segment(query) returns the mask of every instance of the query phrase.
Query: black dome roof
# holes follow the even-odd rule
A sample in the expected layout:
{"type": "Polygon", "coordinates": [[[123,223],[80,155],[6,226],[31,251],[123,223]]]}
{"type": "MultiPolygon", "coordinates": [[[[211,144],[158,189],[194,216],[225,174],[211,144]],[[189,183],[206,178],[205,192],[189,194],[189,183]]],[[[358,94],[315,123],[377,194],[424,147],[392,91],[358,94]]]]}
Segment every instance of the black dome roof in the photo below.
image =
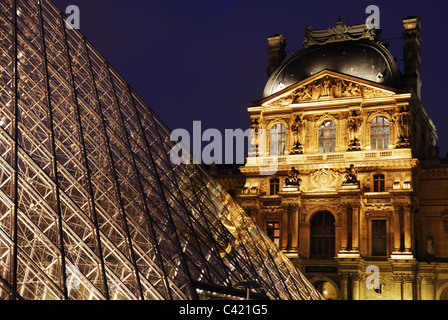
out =
{"type": "Polygon", "coordinates": [[[402,88],[403,84],[402,76],[394,59],[387,48],[379,42],[367,41],[346,41],[342,42],[328,43],[324,45],[315,45],[302,50],[292,55],[284,61],[274,73],[269,78],[263,93],[263,98],[267,97],[283,89],[301,81],[325,69],[356,77],[394,88],[402,88]]]}

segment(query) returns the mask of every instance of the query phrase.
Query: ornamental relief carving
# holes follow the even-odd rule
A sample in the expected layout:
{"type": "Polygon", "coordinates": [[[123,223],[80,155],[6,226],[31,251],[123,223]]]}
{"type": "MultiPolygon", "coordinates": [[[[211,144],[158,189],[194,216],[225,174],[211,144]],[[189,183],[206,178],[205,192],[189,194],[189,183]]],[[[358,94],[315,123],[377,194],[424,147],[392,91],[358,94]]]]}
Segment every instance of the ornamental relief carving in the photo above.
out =
{"type": "Polygon", "coordinates": [[[270,118],[266,119],[266,128],[268,128],[269,127],[271,123],[280,123],[284,124],[288,123],[288,120],[286,118],[276,117],[274,118],[270,118]]]}
{"type": "Polygon", "coordinates": [[[395,200],[393,204],[393,208],[394,206],[395,210],[404,209],[411,209],[413,207],[411,202],[409,201],[403,200],[405,201],[395,200]]]}
{"type": "Polygon", "coordinates": [[[290,94],[279,98],[277,100],[273,101],[271,105],[288,105],[305,101],[322,100],[336,98],[358,97],[367,98],[388,96],[392,94],[386,91],[358,84],[354,82],[333,77],[327,75],[297,89],[290,94]]]}
{"type": "Polygon", "coordinates": [[[328,43],[351,40],[368,39],[372,42],[378,38],[378,34],[374,28],[369,29],[362,25],[360,26],[349,26],[345,25],[343,21],[337,20],[334,27],[321,30],[313,30],[313,27],[309,26],[305,26],[305,37],[303,43],[304,48],[314,45],[318,44],[320,45],[328,43]]]}
{"type": "Polygon", "coordinates": [[[397,141],[396,148],[406,147],[410,147],[410,135],[412,126],[411,123],[411,116],[410,112],[407,107],[402,106],[392,115],[393,122],[395,126],[395,130],[397,137],[397,141]]]}
{"type": "Polygon", "coordinates": [[[319,120],[326,119],[339,120],[339,119],[341,115],[336,113],[337,114],[333,114],[331,113],[328,112],[315,116],[315,122],[319,123],[321,121],[319,120]]]}
{"type": "Polygon", "coordinates": [[[365,210],[365,214],[369,217],[373,212],[382,212],[386,213],[386,217],[390,217],[390,213],[393,209],[393,208],[390,204],[378,203],[373,203],[375,204],[370,204],[366,207],[369,208],[365,210]]]}
{"type": "Polygon", "coordinates": [[[390,95],[391,93],[370,87],[360,85],[356,83],[345,80],[330,77],[326,75],[326,77],[316,80],[310,84],[302,87],[292,93],[291,98],[293,103],[303,101],[316,100],[334,98],[359,97],[367,98],[390,95]]]}
{"type": "Polygon", "coordinates": [[[323,168],[312,173],[308,176],[308,191],[320,190],[321,191],[333,191],[337,189],[342,183],[342,178],[341,174],[331,169],[327,169],[323,168]]]}

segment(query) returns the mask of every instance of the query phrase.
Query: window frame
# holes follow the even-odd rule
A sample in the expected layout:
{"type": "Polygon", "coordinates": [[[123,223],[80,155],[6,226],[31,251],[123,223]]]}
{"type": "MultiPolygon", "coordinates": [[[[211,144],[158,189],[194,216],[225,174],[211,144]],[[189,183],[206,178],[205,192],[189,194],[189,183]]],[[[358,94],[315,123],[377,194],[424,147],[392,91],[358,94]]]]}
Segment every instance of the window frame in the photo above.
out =
{"type": "Polygon", "coordinates": [[[283,123],[279,122],[276,122],[271,128],[269,132],[269,148],[270,146],[269,152],[270,156],[280,156],[285,155],[286,145],[286,127],[283,123]]]}
{"type": "Polygon", "coordinates": [[[281,234],[281,230],[280,221],[278,220],[269,220],[267,221],[266,222],[266,234],[273,243],[280,247],[281,234]],[[270,229],[270,225],[272,225],[272,229],[270,229]]]}
{"type": "Polygon", "coordinates": [[[318,137],[318,149],[319,153],[334,153],[336,150],[336,122],[330,119],[327,119],[322,121],[319,126],[318,137]],[[329,123],[329,129],[327,129],[326,124],[329,123]],[[326,149],[328,148],[329,150],[326,149]]]}
{"type": "Polygon", "coordinates": [[[390,128],[391,130],[390,122],[388,118],[382,115],[376,115],[370,123],[370,142],[371,150],[382,150],[389,149],[390,137],[390,128]],[[381,125],[376,125],[379,123],[378,119],[382,119],[381,125]],[[379,143],[381,140],[382,148],[379,147],[379,143]],[[382,133],[378,133],[380,128],[382,133]],[[387,128],[387,134],[385,133],[387,128]],[[387,121],[387,125],[385,124],[387,121]]]}
{"type": "Polygon", "coordinates": [[[373,192],[385,192],[386,190],[386,183],[385,174],[378,173],[373,175],[373,192]]]}
{"type": "Polygon", "coordinates": [[[269,195],[278,195],[278,194],[280,191],[280,179],[278,178],[271,178],[269,181],[269,195]],[[273,191],[273,187],[275,188],[274,193],[273,191]]]}

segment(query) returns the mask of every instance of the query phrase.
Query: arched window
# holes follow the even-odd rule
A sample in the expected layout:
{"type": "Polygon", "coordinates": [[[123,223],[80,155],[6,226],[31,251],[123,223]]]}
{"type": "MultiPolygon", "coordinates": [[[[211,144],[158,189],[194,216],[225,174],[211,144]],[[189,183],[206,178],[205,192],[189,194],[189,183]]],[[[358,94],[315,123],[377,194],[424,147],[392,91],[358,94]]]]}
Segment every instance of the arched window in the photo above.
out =
{"type": "Polygon", "coordinates": [[[335,221],[334,217],[330,212],[326,211],[322,211],[317,213],[311,218],[310,223],[310,257],[326,258],[333,257],[335,253],[335,221]]]}
{"type": "Polygon", "coordinates": [[[286,128],[283,124],[277,123],[271,128],[270,133],[270,155],[275,156],[284,155],[285,151],[286,133],[286,128]]]}
{"type": "Polygon", "coordinates": [[[389,134],[390,132],[389,121],[386,117],[382,116],[377,116],[372,120],[371,125],[371,149],[387,149],[389,145],[389,134]]]}
{"type": "Polygon", "coordinates": [[[319,128],[319,153],[328,153],[335,152],[336,138],[336,126],[334,121],[328,120],[324,120],[326,121],[323,121],[319,128]]]}

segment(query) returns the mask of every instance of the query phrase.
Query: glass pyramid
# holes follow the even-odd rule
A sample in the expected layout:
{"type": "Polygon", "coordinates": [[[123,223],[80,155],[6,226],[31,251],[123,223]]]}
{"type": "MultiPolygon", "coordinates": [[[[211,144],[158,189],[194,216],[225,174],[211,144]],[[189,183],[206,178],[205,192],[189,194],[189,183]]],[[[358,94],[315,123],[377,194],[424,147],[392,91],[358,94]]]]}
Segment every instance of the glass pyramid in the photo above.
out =
{"type": "Polygon", "coordinates": [[[226,297],[234,297],[237,284],[246,281],[255,282],[253,294],[274,299],[322,299],[322,297],[210,175],[199,165],[172,165],[168,153],[174,146],[166,126],[82,35],[79,31],[67,28],[64,14],[49,0],[0,0],[0,299],[30,299],[34,300],[73,299],[145,299],[206,299],[218,294],[229,293],[226,297]]]}

